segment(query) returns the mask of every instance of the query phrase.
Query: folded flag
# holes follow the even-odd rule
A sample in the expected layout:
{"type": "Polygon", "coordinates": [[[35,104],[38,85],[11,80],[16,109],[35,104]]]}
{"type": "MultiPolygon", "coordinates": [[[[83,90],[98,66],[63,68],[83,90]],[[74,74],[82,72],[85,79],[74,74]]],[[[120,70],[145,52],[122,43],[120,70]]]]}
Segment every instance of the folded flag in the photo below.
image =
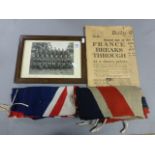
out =
{"type": "Polygon", "coordinates": [[[149,109],[145,99],[140,88],[131,86],[119,86],[115,87],[111,86],[110,86],[105,87],[81,88],[76,88],[76,102],[78,109],[78,113],[80,118],[85,120],[98,119],[103,120],[107,119],[107,123],[122,120],[138,118],[146,118],[148,113],[149,113],[149,109]]]}
{"type": "Polygon", "coordinates": [[[81,88],[72,86],[67,86],[65,87],[38,87],[16,88],[12,89],[12,96],[11,96],[13,104],[10,110],[10,117],[16,117],[18,118],[27,117],[35,119],[38,119],[46,117],[52,117],[61,116],[59,117],[74,116],[76,114],[82,119],[86,120],[99,119],[104,122],[105,118],[107,123],[129,119],[140,118],[147,118],[149,111],[148,104],[147,106],[146,100],[143,96],[141,89],[137,87],[122,86],[114,87],[111,86],[105,87],[81,88]]]}
{"type": "Polygon", "coordinates": [[[19,88],[15,88],[12,90],[12,94],[11,96],[13,104],[11,107],[10,112],[10,117],[19,117],[17,118],[27,117],[35,119],[38,119],[46,117],[64,116],[64,117],[68,116],[72,116],[74,115],[76,111],[76,107],[74,103],[74,87],[72,86],[67,86],[65,87],[35,87],[19,88]]]}

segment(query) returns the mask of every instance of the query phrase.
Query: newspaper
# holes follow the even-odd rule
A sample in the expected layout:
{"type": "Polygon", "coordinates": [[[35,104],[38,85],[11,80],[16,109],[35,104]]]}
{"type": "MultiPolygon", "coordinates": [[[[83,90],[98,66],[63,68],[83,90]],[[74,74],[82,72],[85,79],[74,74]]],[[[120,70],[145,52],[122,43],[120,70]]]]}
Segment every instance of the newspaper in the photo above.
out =
{"type": "Polygon", "coordinates": [[[86,48],[87,64],[87,68],[88,86],[92,87],[95,86],[105,86],[109,85],[118,86],[122,85],[127,86],[140,86],[136,59],[134,42],[133,31],[132,27],[128,26],[86,26],[86,48]]]}

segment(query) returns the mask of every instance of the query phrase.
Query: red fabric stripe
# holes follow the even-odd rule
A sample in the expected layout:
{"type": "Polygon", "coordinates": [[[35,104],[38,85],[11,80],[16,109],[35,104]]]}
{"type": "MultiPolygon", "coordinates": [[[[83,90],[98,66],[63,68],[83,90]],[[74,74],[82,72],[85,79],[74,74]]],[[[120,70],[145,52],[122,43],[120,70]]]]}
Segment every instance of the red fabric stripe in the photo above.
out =
{"type": "Polygon", "coordinates": [[[108,87],[97,87],[100,92],[105,100],[113,116],[134,116],[134,114],[130,108],[128,104],[122,94],[114,87],[110,87],[112,86],[108,87]]]}
{"type": "Polygon", "coordinates": [[[148,118],[148,115],[150,111],[149,112],[149,108],[143,108],[143,110],[145,118],[148,118]]]}
{"type": "Polygon", "coordinates": [[[9,117],[24,118],[26,116],[21,112],[17,112],[11,111],[9,115],[9,117]]]}
{"type": "Polygon", "coordinates": [[[50,116],[53,116],[51,117],[56,116],[57,116],[61,110],[62,107],[66,98],[67,94],[67,87],[65,87],[65,88],[57,101],[57,102],[54,107],[51,113],[50,112],[50,116]]]}
{"type": "Polygon", "coordinates": [[[120,121],[123,121],[123,119],[115,119],[109,118],[106,123],[112,123],[120,121]]]}
{"type": "Polygon", "coordinates": [[[28,116],[21,112],[11,111],[9,115],[9,117],[23,118],[28,118],[35,119],[35,117],[33,116],[28,116]]]}

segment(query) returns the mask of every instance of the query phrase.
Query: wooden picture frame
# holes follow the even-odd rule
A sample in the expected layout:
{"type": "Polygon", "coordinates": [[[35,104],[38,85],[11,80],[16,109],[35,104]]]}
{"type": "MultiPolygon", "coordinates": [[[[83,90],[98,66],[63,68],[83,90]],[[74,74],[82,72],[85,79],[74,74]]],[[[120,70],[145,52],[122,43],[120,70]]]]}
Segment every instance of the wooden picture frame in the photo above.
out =
{"type": "Polygon", "coordinates": [[[38,83],[63,84],[86,84],[87,82],[86,58],[85,38],[81,36],[50,36],[22,35],[20,38],[17,60],[16,64],[15,83],[38,83]]]}

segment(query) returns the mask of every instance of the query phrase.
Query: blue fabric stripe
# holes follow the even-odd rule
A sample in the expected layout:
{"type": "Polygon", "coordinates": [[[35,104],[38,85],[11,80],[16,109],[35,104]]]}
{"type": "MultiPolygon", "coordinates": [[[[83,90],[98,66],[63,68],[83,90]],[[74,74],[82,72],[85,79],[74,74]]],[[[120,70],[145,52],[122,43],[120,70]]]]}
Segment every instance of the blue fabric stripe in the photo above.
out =
{"type": "Polygon", "coordinates": [[[103,119],[104,117],[104,116],[101,111],[91,91],[87,88],[78,88],[76,89],[77,101],[76,100],[78,108],[79,116],[80,118],[85,120],[96,119],[103,119]]]}
{"type": "Polygon", "coordinates": [[[142,102],[142,106],[146,108],[149,108],[145,97],[144,96],[141,98],[142,102]]]}
{"type": "Polygon", "coordinates": [[[40,118],[42,118],[42,116],[49,104],[53,98],[56,92],[59,87],[30,87],[26,88],[17,88],[13,89],[12,94],[12,100],[15,94],[17,89],[18,89],[18,93],[15,100],[15,103],[23,103],[28,105],[30,107],[28,107],[21,105],[17,104],[13,105],[11,109],[12,111],[21,112],[25,114],[25,115],[32,116],[40,118]]]}

